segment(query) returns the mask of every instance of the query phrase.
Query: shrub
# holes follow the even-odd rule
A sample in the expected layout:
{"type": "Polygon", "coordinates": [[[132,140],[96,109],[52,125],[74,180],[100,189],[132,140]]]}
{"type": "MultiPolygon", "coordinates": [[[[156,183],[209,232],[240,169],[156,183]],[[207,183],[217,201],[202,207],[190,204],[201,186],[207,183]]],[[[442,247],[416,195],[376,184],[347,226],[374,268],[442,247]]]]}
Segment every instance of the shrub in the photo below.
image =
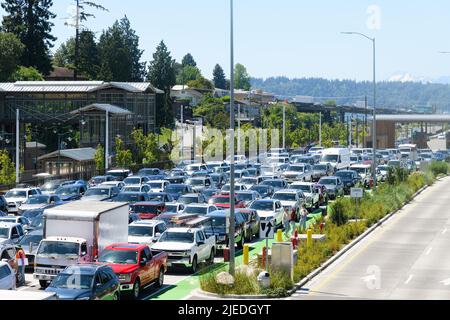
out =
{"type": "Polygon", "coordinates": [[[434,176],[438,176],[442,174],[443,175],[447,175],[449,170],[449,167],[447,163],[443,162],[433,161],[430,166],[430,169],[434,176]]]}
{"type": "Polygon", "coordinates": [[[343,198],[339,198],[337,201],[332,204],[331,209],[330,220],[335,224],[338,226],[346,224],[349,218],[349,211],[351,210],[348,201],[348,199],[343,198]]]}

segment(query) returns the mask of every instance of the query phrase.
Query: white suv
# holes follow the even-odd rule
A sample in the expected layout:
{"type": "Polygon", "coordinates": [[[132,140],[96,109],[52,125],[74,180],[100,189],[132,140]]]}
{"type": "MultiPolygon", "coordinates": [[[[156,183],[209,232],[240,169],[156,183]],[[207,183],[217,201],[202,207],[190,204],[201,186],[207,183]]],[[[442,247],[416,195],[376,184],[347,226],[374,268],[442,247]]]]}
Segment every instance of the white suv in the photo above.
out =
{"type": "Polygon", "coordinates": [[[14,188],[16,189],[12,189],[5,194],[5,198],[7,202],[8,208],[7,207],[8,213],[18,214],[18,209],[22,203],[26,202],[30,196],[43,194],[39,188],[14,188]]]}
{"type": "Polygon", "coordinates": [[[16,278],[14,270],[11,267],[7,262],[1,261],[0,262],[0,290],[15,290],[16,288],[16,278]]]}

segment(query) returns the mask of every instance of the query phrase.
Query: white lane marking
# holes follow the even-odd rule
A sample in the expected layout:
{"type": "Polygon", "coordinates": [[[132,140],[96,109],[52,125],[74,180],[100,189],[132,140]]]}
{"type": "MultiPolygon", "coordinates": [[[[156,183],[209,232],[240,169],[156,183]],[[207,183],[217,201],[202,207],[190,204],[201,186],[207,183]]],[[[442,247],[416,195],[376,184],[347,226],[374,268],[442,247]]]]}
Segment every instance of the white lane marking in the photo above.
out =
{"type": "Polygon", "coordinates": [[[446,227],[442,232],[443,235],[447,233],[448,229],[446,227]]]}
{"type": "Polygon", "coordinates": [[[406,282],[405,283],[406,285],[412,280],[413,276],[414,275],[410,275],[406,282]]]}
{"type": "Polygon", "coordinates": [[[426,255],[429,255],[431,252],[433,248],[431,247],[427,250],[426,255]]]}

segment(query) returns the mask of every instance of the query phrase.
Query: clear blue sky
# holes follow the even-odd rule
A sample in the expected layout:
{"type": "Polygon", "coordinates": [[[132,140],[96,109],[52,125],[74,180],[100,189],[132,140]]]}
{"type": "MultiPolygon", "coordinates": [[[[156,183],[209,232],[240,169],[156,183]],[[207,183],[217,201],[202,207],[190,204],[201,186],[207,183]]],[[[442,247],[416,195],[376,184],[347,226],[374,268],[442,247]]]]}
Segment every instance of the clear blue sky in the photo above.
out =
{"type": "MultiPolygon", "coordinates": [[[[252,76],[263,77],[282,75],[290,77],[317,77],[364,80],[371,80],[371,43],[363,38],[341,35],[340,31],[359,31],[378,38],[378,80],[385,80],[396,74],[409,73],[416,77],[433,78],[450,74],[450,55],[439,55],[438,51],[450,51],[450,2],[446,0],[381,0],[377,1],[355,0],[317,0],[313,1],[299,0],[235,0],[235,60],[245,65],[252,76]],[[379,29],[369,29],[366,22],[372,16],[366,12],[370,5],[376,5],[381,9],[379,29]]],[[[140,37],[145,60],[149,60],[158,42],[163,38],[176,59],[180,60],[186,52],[192,53],[204,75],[210,79],[214,63],[220,63],[228,73],[229,63],[229,0],[98,0],[110,9],[109,13],[97,12],[97,19],[88,21],[87,26],[99,34],[105,28],[126,14],[140,37]]],[[[70,0],[54,0],[54,12],[59,16],[55,20],[54,32],[58,39],[55,49],[73,33],[73,29],[64,26],[64,17],[68,16],[67,9],[74,2],[70,0]]]]}

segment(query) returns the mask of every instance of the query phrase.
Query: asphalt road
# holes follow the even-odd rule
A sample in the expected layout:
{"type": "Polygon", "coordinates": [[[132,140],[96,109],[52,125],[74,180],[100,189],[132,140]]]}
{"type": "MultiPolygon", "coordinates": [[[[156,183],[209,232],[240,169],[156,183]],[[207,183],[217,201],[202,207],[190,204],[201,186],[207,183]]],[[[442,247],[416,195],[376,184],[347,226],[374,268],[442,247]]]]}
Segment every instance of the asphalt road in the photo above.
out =
{"type": "Polygon", "coordinates": [[[445,178],[426,190],[385,224],[353,248],[320,275],[289,299],[300,299],[304,300],[313,299],[394,299],[407,300],[450,299],[450,178],[445,178]]]}

